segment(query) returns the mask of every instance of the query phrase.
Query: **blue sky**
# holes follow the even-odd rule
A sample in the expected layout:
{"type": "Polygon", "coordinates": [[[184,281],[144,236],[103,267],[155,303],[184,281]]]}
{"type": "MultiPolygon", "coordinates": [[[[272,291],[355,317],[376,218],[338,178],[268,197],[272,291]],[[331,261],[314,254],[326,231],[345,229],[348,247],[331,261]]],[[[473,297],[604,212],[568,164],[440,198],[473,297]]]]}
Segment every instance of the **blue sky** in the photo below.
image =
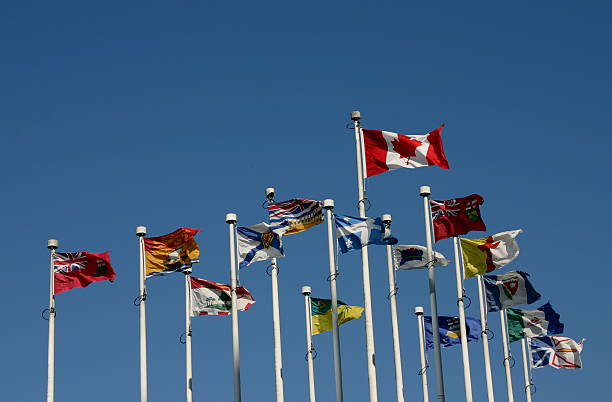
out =
{"type": "MultiPolygon", "coordinates": [[[[138,250],[134,227],[146,224],[151,235],[162,235],[183,226],[198,228],[202,257],[193,274],[217,282],[229,281],[226,212],[237,212],[240,226],[265,221],[264,188],[275,186],[278,201],[297,197],[335,199],[337,213],[355,215],[357,198],[353,134],[346,128],[351,110],[361,109],[364,127],[407,133],[424,133],[446,123],[443,138],[451,169],[403,169],[368,179],[369,215],[394,214],[393,230],[402,243],[424,243],[420,185],[430,185],[437,200],[478,193],[486,200],[481,210],[490,232],[522,228],[520,257],[509,267],[528,271],[537,290],[558,309],[570,337],[586,339],[583,371],[544,369],[534,372],[538,400],[600,400],[607,394],[609,303],[605,303],[611,278],[605,265],[611,216],[605,210],[609,198],[610,142],[606,124],[611,105],[610,6],[607,2],[515,2],[509,4],[438,2],[418,5],[405,2],[311,2],[298,5],[285,2],[24,2],[4,3],[0,19],[0,111],[3,229],[0,239],[5,255],[5,288],[1,295],[3,318],[0,401],[40,402],[46,391],[47,323],[39,317],[48,300],[48,238],[58,238],[61,251],[110,251],[118,279],[57,296],[56,401],[68,402],[138,399],[138,309],[131,303],[138,293],[138,250]]],[[[285,391],[287,402],[307,400],[302,284],[312,286],[315,298],[329,296],[325,226],[285,239],[286,258],[279,260],[285,391]]],[[[149,402],[178,401],[184,399],[184,352],[178,338],[183,330],[183,277],[178,275],[148,280],[149,402]]],[[[258,302],[240,317],[244,401],[273,402],[274,390],[270,282],[262,262],[243,270],[241,280],[258,302]]],[[[193,320],[194,400],[231,400],[231,327],[227,317],[202,317],[193,320]]],[[[421,399],[414,306],[428,306],[426,272],[400,272],[398,302],[406,400],[421,399]]],[[[380,402],[395,399],[385,248],[372,246],[370,258],[380,402]]],[[[352,321],[341,328],[346,401],[363,401],[367,392],[363,321],[352,321]]],[[[315,336],[317,401],[334,401],[331,336],[315,336]]],[[[356,251],[340,258],[339,297],[348,304],[362,304],[360,257],[356,251]]],[[[459,347],[443,350],[448,401],[464,398],[459,347]]],[[[457,314],[453,271],[445,267],[438,271],[439,314],[457,314]]],[[[492,314],[492,358],[497,400],[505,400],[498,317],[492,314]]],[[[480,342],[470,345],[474,399],[484,401],[485,387],[480,342]]],[[[523,400],[519,345],[512,346],[518,364],[513,370],[516,400],[523,400]]],[[[439,250],[452,258],[451,241],[440,241],[439,250]]],[[[475,281],[466,281],[467,294],[476,301],[475,281]]],[[[479,316],[475,302],[466,314],[479,316]]],[[[432,369],[429,390],[435,396],[432,369]]]]}

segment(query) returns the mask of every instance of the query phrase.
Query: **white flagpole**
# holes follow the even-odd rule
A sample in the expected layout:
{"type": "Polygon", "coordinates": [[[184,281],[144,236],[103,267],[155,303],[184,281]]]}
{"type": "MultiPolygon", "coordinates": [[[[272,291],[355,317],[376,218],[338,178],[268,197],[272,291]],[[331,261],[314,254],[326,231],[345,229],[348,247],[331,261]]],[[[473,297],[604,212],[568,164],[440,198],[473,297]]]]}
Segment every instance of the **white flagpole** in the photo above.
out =
{"type": "Polygon", "coordinates": [[[226,216],[226,222],[229,226],[229,243],[230,265],[231,306],[232,326],[233,375],[234,395],[234,402],[241,402],[241,389],[240,366],[239,328],[238,323],[238,319],[237,296],[236,292],[237,286],[237,258],[236,235],[236,231],[237,215],[229,212],[226,216]]]}
{"type": "Polygon", "coordinates": [[[58,247],[58,241],[55,239],[49,239],[47,248],[50,250],[50,282],[49,305],[49,314],[48,353],[48,373],[47,396],[47,402],[54,402],[54,366],[55,358],[54,360],[55,348],[55,310],[54,287],[54,266],[53,262],[55,251],[58,247]]]}
{"type": "Polygon", "coordinates": [[[434,356],[435,362],[437,398],[440,401],[445,401],[444,385],[442,364],[438,316],[436,291],[435,276],[435,267],[432,243],[431,217],[431,213],[429,197],[431,193],[430,186],[420,186],[420,194],[423,198],[424,204],[425,226],[428,264],[429,264],[428,272],[429,294],[432,319],[432,324],[434,347],[434,356]]]}
{"type": "Polygon", "coordinates": [[[304,296],[306,325],[306,332],[307,354],[309,388],[309,402],[315,402],[315,387],[313,355],[312,335],[311,300],[310,296],[311,294],[311,288],[308,286],[303,286],[301,292],[304,296]]]}
{"type": "Polygon", "coordinates": [[[185,271],[185,340],[186,362],[186,402],[192,402],[193,398],[192,381],[193,383],[192,364],[192,352],[191,341],[192,337],[191,320],[191,280],[190,282],[191,275],[191,271],[185,271]]]}
{"type": "Polygon", "coordinates": [[[463,271],[460,259],[459,246],[459,239],[455,236],[453,239],[454,249],[455,267],[457,291],[457,302],[459,314],[460,326],[461,345],[463,362],[464,380],[464,384],[467,402],[473,402],[471,377],[469,355],[467,333],[465,318],[465,313],[463,297],[463,271]]]}
{"type": "Polygon", "coordinates": [[[505,308],[500,311],[500,317],[502,337],[504,357],[504,361],[503,361],[505,369],[507,390],[508,402],[514,402],[513,388],[512,381],[511,373],[510,360],[511,356],[509,348],[507,331],[506,314],[505,308]]]}
{"type": "MultiPolygon", "coordinates": [[[[377,402],[377,385],[375,359],[375,348],[373,326],[373,320],[371,300],[370,279],[369,269],[368,250],[367,246],[361,247],[362,263],[362,271],[364,298],[366,345],[369,391],[369,402],[377,402]]],[[[358,200],[359,217],[366,218],[365,212],[364,165],[362,143],[362,134],[360,125],[361,115],[359,111],[351,111],[351,118],[354,122],[354,127],[356,146],[357,176],[358,180],[358,200]]]]}
{"type": "Polygon", "coordinates": [[[532,385],[529,373],[530,356],[528,359],[528,349],[526,337],[521,340],[522,355],[523,361],[523,366],[525,386],[526,402],[532,402],[531,386],[532,385]]]}
{"type": "Polygon", "coordinates": [[[484,285],[482,275],[477,275],[478,287],[478,293],[480,309],[480,316],[482,327],[482,332],[481,336],[485,365],[485,371],[488,402],[494,402],[495,398],[494,397],[493,382],[492,377],[488,333],[488,320],[486,299],[484,293],[484,285]]]}
{"type": "MultiPolygon", "coordinates": [[[[389,297],[391,313],[392,333],[395,369],[396,391],[397,402],[404,402],[403,385],[403,380],[400,345],[398,324],[396,298],[396,294],[395,271],[393,261],[392,245],[386,245],[388,271],[389,289],[389,297]]],[[[383,214],[382,219],[384,224],[390,227],[392,218],[390,214],[383,214]]]]}
{"type": "Polygon", "coordinates": [[[428,390],[427,375],[428,364],[427,364],[425,347],[424,330],[424,319],[423,317],[424,311],[423,307],[419,306],[415,308],[415,314],[417,317],[417,321],[419,337],[419,347],[421,368],[420,372],[422,383],[423,402],[429,402],[428,390]]]}
{"type": "Polygon", "coordinates": [[[140,294],[139,298],[140,322],[140,402],[147,402],[147,354],[146,331],[146,312],[145,303],[147,295],[145,284],[145,255],[144,238],[146,235],[146,227],[142,226],[138,226],[136,229],[136,234],[139,238],[139,250],[140,258],[139,262],[140,280],[140,294]]]}
{"type": "Polygon", "coordinates": [[[333,343],[334,363],[336,402],[343,402],[343,397],[341,359],[338,320],[338,308],[336,284],[336,280],[337,274],[335,256],[334,242],[336,238],[333,228],[333,215],[334,201],[330,199],[323,200],[323,206],[325,210],[325,218],[327,222],[328,242],[328,256],[330,277],[329,277],[332,311],[332,333],[333,343]]]}

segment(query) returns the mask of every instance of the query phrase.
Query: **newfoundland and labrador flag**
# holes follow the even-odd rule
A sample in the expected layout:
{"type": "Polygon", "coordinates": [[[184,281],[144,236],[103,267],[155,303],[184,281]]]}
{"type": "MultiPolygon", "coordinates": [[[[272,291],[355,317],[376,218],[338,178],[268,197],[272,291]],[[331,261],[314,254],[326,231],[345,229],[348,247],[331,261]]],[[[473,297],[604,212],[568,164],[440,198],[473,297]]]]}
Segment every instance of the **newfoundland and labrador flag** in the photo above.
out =
{"type": "Polygon", "coordinates": [[[200,249],[194,237],[201,229],[185,228],[181,228],[171,233],[157,237],[144,238],[146,266],[146,278],[150,277],[189,270],[192,268],[192,263],[199,263],[200,249]]]}
{"type": "Polygon", "coordinates": [[[381,218],[371,219],[373,218],[362,218],[350,216],[335,215],[336,229],[339,247],[342,253],[346,253],[351,250],[356,250],[370,244],[381,245],[390,245],[397,244],[398,240],[392,237],[390,229],[384,225],[381,218]]]}
{"type": "MultiPolygon", "coordinates": [[[[396,270],[407,270],[427,268],[428,267],[427,254],[427,248],[419,245],[397,245],[393,247],[393,252],[394,266],[396,270]]],[[[448,265],[449,261],[440,253],[434,250],[434,267],[440,267],[448,265]]]]}
{"type": "Polygon", "coordinates": [[[445,155],[441,138],[442,126],[426,135],[403,135],[391,132],[376,130],[362,129],[366,162],[367,178],[384,172],[401,168],[415,168],[436,165],[444,169],[448,169],[449,165],[445,155]]]}
{"type": "Polygon", "coordinates": [[[512,271],[499,275],[482,275],[484,281],[489,312],[493,312],[513,306],[533,303],[540,299],[541,295],[536,291],[531,283],[528,279],[529,275],[521,271],[512,271]]]}
{"type": "Polygon", "coordinates": [[[532,368],[541,368],[549,365],[557,369],[561,368],[574,369],[582,369],[582,363],[580,354],[583,348],[584,339],[578,342],[570,338],[558,336],[544,336],[540,337],[528,338],[531,354],[532,368]]]}
{"type": "MultiPolygon", "coordinates": [[[[231,289],[230,285],[220,284],[215,282],[193,277],[190,277],[191,285],[191,316],[194,317],[201,315],[231,315],[231,289]]],[[[248,309],[255,301],[251,294],[243,287],[236,288],[237,306],[238,311],[243,311],[248,309]]]]}
{"type": "MultiPolygon", "coordinates": [[[[440,342],[443,347],[450,347],[461,343],[460,322],[458,317],[444,316],[438,316],[440,338],[440,342]]],[[[481,322],[477,319],[469,317],[466,317],[466,330],[468,341],[477,341],[482,331],[481,322]]],[[[431,316],[424,316],[424,323],[426,335],[426,349],[432,349],[434,345],[432,320],[431,316]]]]}
{"type": "Polygon", "coordinates": [[[288,226],[276,227],[263,222],[261,223],[247,227],[238,227],[237,232],[239,257],[240,261],[239,264],[240,268],[246,267],[252,263],[277,257],[284,257],[284,253],[282,243],[282,236],[288,230],[288,226]]]}
{"type": "Polygon", "coordinates": [[[564,324],[560,322],[560,316],[553,308],[549,302],[535,310],[529,310],[508,308],[506,311],[507,315],[508,330],[510,343],[527,337],[529,338],[550,335],[561,334],[564,330],[564,324]]]}
{"type": "Polygon", "coordinates": [[[288,201],[271,203],[267,206],[269,214],[270,225],[277,227],[287,226],[288,228],[284,235],[292,234],[301,232],[324,221],[323,207],[321,201],[306,199],[293,199],[288,201]]]}
{"type": "MultiPolygon", "coordinates": [[[[325,299],[311,298],[312,331],[312,334],[315,335],[326,331],[330,331],[333,329],[332,322],[332,309],[331,300],[325,299]]],[[[364,307],[346,305],[346,304],[338,300],[338,326],[354,319],[360,318],[364,310],[364,307]]]]}
{"type": "Polygon", "coordinates": [[[483,204],[484,200],[480,195],[472,194],[470,196],[441,201],[431,200],[430,203],[434,229],[435,241],[447,238],[466,234],[471,231],[485,231],[486,227],[483,221],[480,213],[479,206],[483,204]]]}
{"type": "Polygon", "coordinates": [[[465,274],[466,279],[472,277],[494,271],[508,264],[518,257],[519,253],[519,246],[515,239],[523,231],[520,229],[498,233],[487,237],[475,239],[460,238],[465,274]]]}
{"type": "Polygon", "coordinates": [[[53,260],[54,282],[54,294],[58,294],[74,288],[81,288],[86,287],[92,283],[105,280],[114,281],[116,274],[111,265],[109,252],[100,253],[78,252],[72,253],[53,253],[53,260]]]}

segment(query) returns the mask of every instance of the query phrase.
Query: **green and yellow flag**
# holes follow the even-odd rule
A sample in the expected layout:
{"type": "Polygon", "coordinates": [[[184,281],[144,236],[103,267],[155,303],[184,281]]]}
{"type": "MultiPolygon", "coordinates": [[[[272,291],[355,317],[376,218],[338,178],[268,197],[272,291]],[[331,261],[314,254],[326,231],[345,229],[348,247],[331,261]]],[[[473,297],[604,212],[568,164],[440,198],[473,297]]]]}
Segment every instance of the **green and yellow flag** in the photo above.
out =
{"type": "Polygon", "coordinates": [[[490,272],[500,268],[508,264],[518,257],[519,253],[519,246],[515,239],[523,230],[520,229],[498,233],[487,237],[475,239],[470,239],[460,238],[462,253],[465,275],[465,279],[490,272]]]}
{"type": "MultiPolygon", "coordinates": [[[[332,307],[331,300],[325,299],[311,298],[312,322],[312,334],[315,335],[323,332],[332,330],[332,307]]],[[[338,300],[338,326],[354,319],[360,318],[364,310],[364,307],[346,305],[346,304],[338,300]]]]}
{"type": "Polygon", "coordinates": [[[144,239],[146,267],[146,277],[161,275],[173,272],[179,272],[191,269],[193,263],[199,262],[200,249],[194,238],[194,237],[201,229],[181,228],[171,233],[163,236],[147,238],[144,239]]]}

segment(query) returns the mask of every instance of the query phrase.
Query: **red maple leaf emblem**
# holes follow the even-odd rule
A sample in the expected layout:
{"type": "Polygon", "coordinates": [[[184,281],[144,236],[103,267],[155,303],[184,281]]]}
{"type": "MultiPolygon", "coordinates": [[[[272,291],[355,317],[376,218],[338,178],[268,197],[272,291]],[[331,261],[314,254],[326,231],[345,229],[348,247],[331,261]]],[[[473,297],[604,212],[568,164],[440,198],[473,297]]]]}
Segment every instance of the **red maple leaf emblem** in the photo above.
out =
{"type": "Polygon", "coordinates": [[[405,158],[408,160],[412,157],[416,155],[416,148],[422,145],[422,142],[411,138],[408,136],[402,135],[398,135],[396,140],[393,140],[391,143],[395,152],[397,152],[400,156],[400,158],[405,158]]]}

